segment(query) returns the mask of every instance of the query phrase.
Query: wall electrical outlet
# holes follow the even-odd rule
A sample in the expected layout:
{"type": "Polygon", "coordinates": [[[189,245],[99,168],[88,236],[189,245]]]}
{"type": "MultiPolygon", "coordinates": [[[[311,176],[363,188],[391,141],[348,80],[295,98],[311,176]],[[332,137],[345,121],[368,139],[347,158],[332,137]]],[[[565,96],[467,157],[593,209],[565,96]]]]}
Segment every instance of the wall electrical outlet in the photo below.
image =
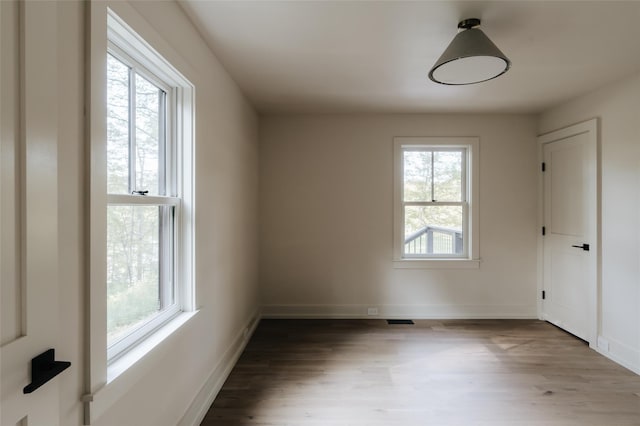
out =
{"type": "Polygon", "coordinates": [[[370,315],[378,315],[379,313],[378,308],[374,307],[371,307],[367,309],[367,314],[370,315]]]}

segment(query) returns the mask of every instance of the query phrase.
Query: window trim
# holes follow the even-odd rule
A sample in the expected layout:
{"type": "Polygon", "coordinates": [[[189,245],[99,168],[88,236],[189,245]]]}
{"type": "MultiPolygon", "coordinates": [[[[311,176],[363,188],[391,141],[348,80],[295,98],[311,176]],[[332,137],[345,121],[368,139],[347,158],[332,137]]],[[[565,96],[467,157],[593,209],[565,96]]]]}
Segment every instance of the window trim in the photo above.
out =
{"type": "MultiPolygon", "coordinates": [[[[193,218],[183,212],[183,205],[193,205],[193,85],[112,10],[107,8],[107,32],[106,49],[102,55],[111,54],[164,91],[167,109],[165,143],[165,149],[173,164],[167,164],[164,185],[170,195],[156,195],[144,196],[125,194],[110,194],[105,191],[106,197],[104,209],[109,205],[166,205],[175,207],[174,248],[176,253],[174,265],[176,286],[175,290],[176,306],[158,319],[152,319],[141,333],[133,333],[135,338],[128,339],[130,344],[118,350],[107,349],[107,364],[111,365],[121,355],[168,322],[181,312],[187,312],[195,310],[195,301],[193,287],[192,267],[186,266],[193,263],[192,244],[184,243],[193,240],[192,231],[193,218]]],[[[101,149],[106,150],[106,141],[101,149]]]]}
{"type": "Polygon", "coordinates": [[[197,315],[194,275],[195,265],[194,245],[195,207],[194,187],[195,165],[195,88],[184,75],[166,60],[163,54],[186,70],[191,71],[188,64],[182,61],[181,57],[145,19],[127,2],[88,2],[87,77],[87,138],[89,142],[87,153],[87,191],[88,195],[87,246],[89,250],[87,274],[87,315],[89,320],[87,346],[87,377],[83,399],[86,425],[94,422],[135,385],[145,375],[161,367],[167,340],[175,339],[179,330],[186,328],[197,315]],[[179,315],[152,332],[139,344],[109,365],[107,361],[106,316],[106,208],[108,201],[126,204],[127,200],[116,195],[107,196],[106,161],[106,64],[109,39],[124,42],[131,57],[141,63],[154,62],[162,64],[162,70],[151,69],[156,76],[169,83],[175,88],[172,103],[175,125],[166,129],[177,143],[170,148],[176,161],[176,186],[182,195],[176,221],[181,237],[175,242],[177,279],[181,283],[177,289],[181,302],[179,315]],[[149,42],[162,49],[161,55],[149,42]],[[130,26],[117,15],[125,17],[130,26]]]}
{"type": "MultiPolygon", "coordinates": [[[[476,268],[480,265],[478,232],[479,206],[478,194],[479,172],[479,137],[397,137],[393,139],[394,161],[393,252],[393,268],[425,269],[436,268],[441,269],[476,268]],[[463,179],[463,198],[466,198],[466,219],[463,223],[464,245],[463,256],[438,255],[405,257],[403,253],[404,243],[404,208],[406,204],[423,204],[434,205],[434,203],[408,202],[403,201],[404,168],[403,157],[404,151],[419,150],[422,148],[435,148],[435,150],[460,149],[466,149],[466,175],[463,179]]],[[[444,202],[439,204],[452,204],[444,202]]]]}

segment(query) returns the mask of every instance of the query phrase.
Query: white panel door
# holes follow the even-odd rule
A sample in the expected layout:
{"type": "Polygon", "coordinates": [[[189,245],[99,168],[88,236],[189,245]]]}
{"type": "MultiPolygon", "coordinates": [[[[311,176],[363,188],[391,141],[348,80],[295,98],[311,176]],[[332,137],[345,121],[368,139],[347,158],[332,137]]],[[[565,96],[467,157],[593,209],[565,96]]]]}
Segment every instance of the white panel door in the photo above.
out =
{"type": "Polygon", "coordinates": [[[2,243],[0,247],[1,275],[0,289],[1,323],[0,345],[1,385],[0,425],[5,426],[54,426],[59,424],[59,409],[58,386],[56,377],[32,393],[25,393],[24,388],[32,382],[31,359],[56,345],[58,309],[57,159],[57,31],[55,2],[1,0],[0,5],[1,32],[0,71],[0,135],[0,231],[2,243]]]}
{"type": "Polygon", "coordinates": [[[558,139],[550,138],[543,145],[544,167],[544,219],[545,235],[543,239],[543,288],[544,292],[543,309],[543,318],[588,342],[593,338],[594,295],[596,282],[595,267],[597,256],[596,231],[596,152],[593,133],[576,128],[576,133],[564,131],[557,134],[558,139]]]}

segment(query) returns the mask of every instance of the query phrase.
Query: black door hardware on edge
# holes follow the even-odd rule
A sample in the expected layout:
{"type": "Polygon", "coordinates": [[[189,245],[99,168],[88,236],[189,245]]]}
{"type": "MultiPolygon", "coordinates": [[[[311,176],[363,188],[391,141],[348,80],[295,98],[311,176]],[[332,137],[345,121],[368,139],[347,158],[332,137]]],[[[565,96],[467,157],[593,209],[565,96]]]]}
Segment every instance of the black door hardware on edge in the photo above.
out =
{"type": "Polygon", "coordinates": [[[22,393],[26,394],[31,393],[37,389],[70,366],[72,362],[62,361],[55,361],[55,349],[49,349],[31,360],[31,383],[24,388],[22,393]]]}
{"type": "Polygon", "coordinates": [[[585,244],[587,243],[580,245],[573,245],[571,246],[577,248],[581,248],[585,251],[589,251],[590,249],[590,248],[589,244],[585,244]]]}

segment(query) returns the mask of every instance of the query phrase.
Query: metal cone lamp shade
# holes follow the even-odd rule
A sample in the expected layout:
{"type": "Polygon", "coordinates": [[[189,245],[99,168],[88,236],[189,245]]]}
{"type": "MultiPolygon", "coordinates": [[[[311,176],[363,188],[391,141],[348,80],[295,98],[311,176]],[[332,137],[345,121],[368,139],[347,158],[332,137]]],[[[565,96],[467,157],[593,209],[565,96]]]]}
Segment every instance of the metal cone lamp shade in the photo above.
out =
{"type": "Polygon", "coordinates": [[[429,73],[429,78],[434,82],[447,85],[462,85],[478,83],[495,78],[505,73],[510,68],[511,62],[483,32],[476,27],[480,24],[480,20],[475,18],[462,21],[457,26],[462,29],[455,37],[437,61],[429,73]]]}

